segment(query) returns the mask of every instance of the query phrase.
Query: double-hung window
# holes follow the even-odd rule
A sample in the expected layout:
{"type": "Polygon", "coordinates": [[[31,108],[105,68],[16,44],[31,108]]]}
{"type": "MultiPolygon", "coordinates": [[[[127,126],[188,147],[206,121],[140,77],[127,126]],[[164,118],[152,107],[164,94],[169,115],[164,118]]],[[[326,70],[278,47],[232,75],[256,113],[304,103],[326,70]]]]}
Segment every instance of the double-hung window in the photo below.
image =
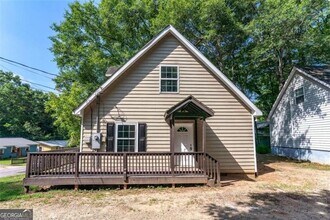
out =
{"type": "Polygon", "coordinates": [[[305,88],[301,87],[299,88],[294,91],[295,99],[295,103],[298,104],[305,102],[304,101],[304,89],[305,88]]]}
{"type": "Polygon", "coordinates": [[[116,123],[116,132],[115,151],[118,152],[137,152],[137,141],[138,137],[137,128],[137,124],[135,123],[116,123]]]}
{"type": "Polygon", "coordinates": [[[177,93],[179,90],[179,70],[178,66],[161,66],[160,69],[160,92],[163,93],[177,93]]]}

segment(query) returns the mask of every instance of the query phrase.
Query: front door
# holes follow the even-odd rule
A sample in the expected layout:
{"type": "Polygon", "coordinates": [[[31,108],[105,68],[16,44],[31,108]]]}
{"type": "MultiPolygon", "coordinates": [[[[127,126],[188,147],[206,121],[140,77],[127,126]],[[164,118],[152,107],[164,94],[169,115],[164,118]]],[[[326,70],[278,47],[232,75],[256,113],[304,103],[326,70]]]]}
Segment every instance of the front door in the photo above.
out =
{"type": "MultiPolygon", "coordinates": [[[[174,142],[175,152],[194,152],[194,123],[176,123],[175,126],[174,142]]],[[[182,154],[184,155],[177,156],[176,159],[176,165],[182,166],[185,167],[190,167],[194,166],[194,159],[193,155],[188,155],[182,154]]]]}

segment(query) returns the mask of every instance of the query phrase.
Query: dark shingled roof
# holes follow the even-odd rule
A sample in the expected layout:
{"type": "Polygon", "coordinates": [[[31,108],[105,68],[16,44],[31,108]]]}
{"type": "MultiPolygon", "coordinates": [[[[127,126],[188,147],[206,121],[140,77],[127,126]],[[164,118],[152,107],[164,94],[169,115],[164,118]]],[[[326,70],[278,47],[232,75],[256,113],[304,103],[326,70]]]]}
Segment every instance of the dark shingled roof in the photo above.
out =
{"type": "Polygon", "coordinates": [[[313,77],[314,77],[319,80],[330,85],[330,67],[329,65],[325,65],[323,66],[319,66],[301,67],[297,67],[302,70],[313,77]]]}

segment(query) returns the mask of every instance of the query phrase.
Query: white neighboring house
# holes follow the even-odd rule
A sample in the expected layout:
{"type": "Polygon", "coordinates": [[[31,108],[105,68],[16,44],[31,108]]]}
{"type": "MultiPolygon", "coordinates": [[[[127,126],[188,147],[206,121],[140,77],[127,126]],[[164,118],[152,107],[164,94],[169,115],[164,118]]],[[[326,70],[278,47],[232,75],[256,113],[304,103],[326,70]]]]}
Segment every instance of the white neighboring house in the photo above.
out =
{"type": "Polygon", "coordinates": [[[268,117],[270,124],[271,147],[273,154],[314,162],[326,164],[330,164],[330,66],[318,66],[316,67],[307,67],[303,68],[297,67],[293,68],[285,84],[276,100],[268,117]]]}

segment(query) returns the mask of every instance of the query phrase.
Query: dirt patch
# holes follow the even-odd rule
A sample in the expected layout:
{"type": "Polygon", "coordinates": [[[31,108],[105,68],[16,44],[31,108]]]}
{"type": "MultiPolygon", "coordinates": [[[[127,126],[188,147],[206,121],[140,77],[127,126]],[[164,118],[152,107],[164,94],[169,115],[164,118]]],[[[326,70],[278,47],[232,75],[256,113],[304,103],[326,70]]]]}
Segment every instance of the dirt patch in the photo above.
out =
{"type": "Polygon", "coordinates": [[[52,190],[43,193],[42,198],[29,198],[0,203],[0,208],[34,208],[35,219],[158,219],[226,219],[230,218],[237,219],[330,219],[330,171],[326,169],[320,169],[316,166],[306,164],[302,166],[294,161],[281,159],[270,156],[259,156],[259,177],[255,179],[251,176],[235,175],[229,175],[222,178],[222,187],[208,187],[204,186],[171,188],[163,187],[147,188],[140,188],[134,187],[127,190],[110,189],[90,190],[80,190],[76,192],[68,189],[52,190]]]}

